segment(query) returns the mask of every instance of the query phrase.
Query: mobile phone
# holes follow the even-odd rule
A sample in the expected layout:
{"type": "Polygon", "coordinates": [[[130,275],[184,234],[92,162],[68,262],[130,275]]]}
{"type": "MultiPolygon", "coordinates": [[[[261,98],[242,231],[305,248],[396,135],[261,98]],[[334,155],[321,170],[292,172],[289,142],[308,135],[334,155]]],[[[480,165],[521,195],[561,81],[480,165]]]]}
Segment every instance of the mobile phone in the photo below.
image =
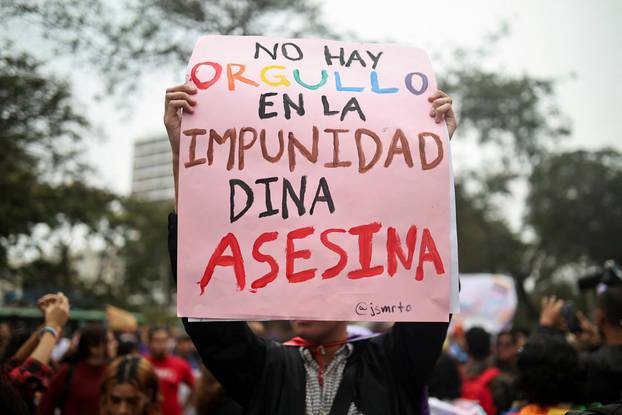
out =
{"type": "Polygon", "coordinates": [[[562,308],[560,313],[566,322],[568,330],[573,333],[577,333],[581,332],[580,322],[576,314],[576,308],[572,302],[567,302],[562,308]]]}

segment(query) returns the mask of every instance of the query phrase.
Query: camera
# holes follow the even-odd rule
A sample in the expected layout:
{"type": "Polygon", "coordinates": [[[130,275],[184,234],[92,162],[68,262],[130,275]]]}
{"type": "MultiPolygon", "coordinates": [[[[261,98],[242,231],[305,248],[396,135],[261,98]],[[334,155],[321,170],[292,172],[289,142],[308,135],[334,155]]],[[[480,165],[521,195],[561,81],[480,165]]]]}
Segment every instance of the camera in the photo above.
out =
{"type": "Polygon", "coordinates": [[[596,272],[580,277],[577,282],[579,290],[588,290],[597,287],[600,283],[609,286],[622,286],[622,270],[619,264],[612,260],[607,260],[600,269],[596,272]]]}

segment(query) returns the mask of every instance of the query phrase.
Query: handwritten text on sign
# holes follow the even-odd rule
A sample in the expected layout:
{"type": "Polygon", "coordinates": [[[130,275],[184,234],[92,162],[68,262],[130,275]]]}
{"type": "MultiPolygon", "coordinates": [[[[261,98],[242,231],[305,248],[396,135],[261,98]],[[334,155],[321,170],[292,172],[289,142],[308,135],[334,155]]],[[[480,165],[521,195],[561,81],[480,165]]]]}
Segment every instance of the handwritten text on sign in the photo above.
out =
{"type": "Polygon", "coordinates": [[[325,319],[334,320],[447,321],[449,306],[450,244],[450,178],[446,130],[429,115],[432,106],[426,99],[436,91],[436,82],[426,53],[416,48],[316,40],[294,40],[273,38],[205,36],[198,40],[188,67],[188,81],[197,87],[195,113],[183,115],[180,162],[178,314],[183,316],[236,319],[325,319]]]}

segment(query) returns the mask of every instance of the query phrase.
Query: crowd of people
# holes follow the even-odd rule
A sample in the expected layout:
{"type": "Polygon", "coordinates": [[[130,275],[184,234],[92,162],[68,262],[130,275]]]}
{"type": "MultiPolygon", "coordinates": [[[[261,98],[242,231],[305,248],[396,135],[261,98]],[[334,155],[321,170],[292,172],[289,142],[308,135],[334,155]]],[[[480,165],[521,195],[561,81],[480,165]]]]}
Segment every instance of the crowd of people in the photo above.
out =
{"type": "MultiPolygon", "coordinates": [[[[136,331],[113,331],[100,324],[85,324],[74,333],[63,332],[71,315],[68,298],[62,293],[48,294],[38,301],[43,323],[25,338],[5,322],[0,328],[2,358],[0,374],[0,406],[2,414],[199,415],[265,414],[270,415],[498,415],[554,415],[590,409],[594,413],[615,414],[622,406],[622,287],[610,286],[600,294],[592,321],[582,314],[569,310],[560,298],[544,297],[538,325],[529,329],[513,328],[493,334],[481,327],[464,327],[443,322],[398,322],[378,332],[342,321],[291,320],[289,327],[282,322],[197,321],[181,318],[183,328],[155,326],[136,331]]],[[[181,109],[192,112],[196,89],[188,84],[167,89],[164,119],[172,150],[173,168],[176,190],[178,185],[181,109]]],[[[439,90],[428,98],[431,106],[430,116],[447,123],[450,139],[457,126],[449,96],[439,90]]],[[[169,251],[174,279],[177,267],[177,214],[172,212],[169,218],[169,251]]]]}
{"type": "Polygon", "coordinates": [[[564,414],[571,410],[582,410],[622,401],[622,287],[611,287],[599,295],[593,323],[580,312],[572,316],[564,315],[564,300],[546,296],[542,302],[539,324],[532,329],[518,328],[502,331],[493,336],[481,327],[471,327],[465,333],[458,328],[450,338],[451,346],[439,359],[429,384],[431,414],[465,413],[493,415],[497,414],[546,415],[564,414]],[[572,328],[573,319],[579,323],[572,328]]]}
{"type": "MultiPolygon", "coordinates": [[[[3,414],[112,414],[160,415],[227,414],[242,414],[248,405],[248,397],[239,398],[250,391],[225,390],[201,360],[201,353],[194,346],[210,348],[190,331],[192,338],[178,327],[151,326],[135,332],[112,332],[104,324],[86,323],[73,333],[63,333],[71,314],[67,297],[60,293],[45,295],[39,302],[43,323],[25,339],[23,333],[13,332],[10,323],[4,322],[0,344],[3,353],[0,404],[3,414]],[[62,354],[55,353],[62,343],[61,337],[70,342],[62,354]]],[[[529,329],[513,328],[493,334],[478,326],[464,330],[458,325],[453,326],[444,341],[442,352],[429,376],[425,401],[420,413],[435,415],[515,415],[553,415],[610,404],[622,400],[622,287],[611,287],[599,296],[593,322],[578,312],[579,327],[572,327],[563,312],[564,301],[553,297],[543,298],[539,324],[529,329]]],[[[297,327],[305,322],[293,322],[289,331],[283,322],[242,323],[256,336],[270,342],[307,350],[309,361],[320,355],[312,346],[299,338],[284,342],[290,336],[313,330],[313,326],[297,327]]],[[[338,350],[344,350],[343,359],[353,352],[343,345],[356,343],[337,342],[326,346],[324,369],[315,364],[313,375],[326,385],[340,357],[338,350]],[[330,347],[337,349],[331,356],[330,347]]],[[[360,326],[346,326],[349,342],[356,342],[355,338],[382,338],[381,334],[360,326]]],[[[222,378],[221,371],[228,369],[233,377],[240,374],[240,368],[215,366],[215,372],[222,378]]],[[[315,387],[308,380],[305,386],[308,391],[315,387]]],[[[231,362],[226,356],[221,360],[231,362]]],[[[422,366],[430,362],[418,362],[422,366]]]]}

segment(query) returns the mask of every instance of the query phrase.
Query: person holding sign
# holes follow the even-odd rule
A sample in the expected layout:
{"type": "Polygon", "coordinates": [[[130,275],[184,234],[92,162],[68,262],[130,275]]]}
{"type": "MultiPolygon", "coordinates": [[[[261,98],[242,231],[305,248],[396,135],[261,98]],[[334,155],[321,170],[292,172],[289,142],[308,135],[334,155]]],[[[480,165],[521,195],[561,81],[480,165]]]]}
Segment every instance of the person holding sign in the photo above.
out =
{"type": "MultiPolygon", "coordinates": [[[[255,336],[244,321],[192,321],[183,316],[182,321],[204,363],[223,386],[226,392],[245,408],[245,413],[274,415],[323,414],[337,415],[424,414],[428,412],[425,386],[441,351],[448,326],[448,322],[397,322],[388,333],[370,338],[356,339],[348,336],[346,321],[326,321],[294,320],[290,322],[298,337],[283,345],[255,336]]],[[[177,197],[180,163],[181,112],[193,113],[198,105],[196,86],[189,83],[172,87],[166,90],[164,120],[172,150],[174,177],[177,197]]],[[[437,123],[445,123],[450,139],[457,127],[451,97],[439,90],[428,93],[429,115],[437,123]]],[[[178,241],[177,236],[177,215],[173,212],[169,217],[169,249],[174,276],[177,280],[178,241]]]]}

